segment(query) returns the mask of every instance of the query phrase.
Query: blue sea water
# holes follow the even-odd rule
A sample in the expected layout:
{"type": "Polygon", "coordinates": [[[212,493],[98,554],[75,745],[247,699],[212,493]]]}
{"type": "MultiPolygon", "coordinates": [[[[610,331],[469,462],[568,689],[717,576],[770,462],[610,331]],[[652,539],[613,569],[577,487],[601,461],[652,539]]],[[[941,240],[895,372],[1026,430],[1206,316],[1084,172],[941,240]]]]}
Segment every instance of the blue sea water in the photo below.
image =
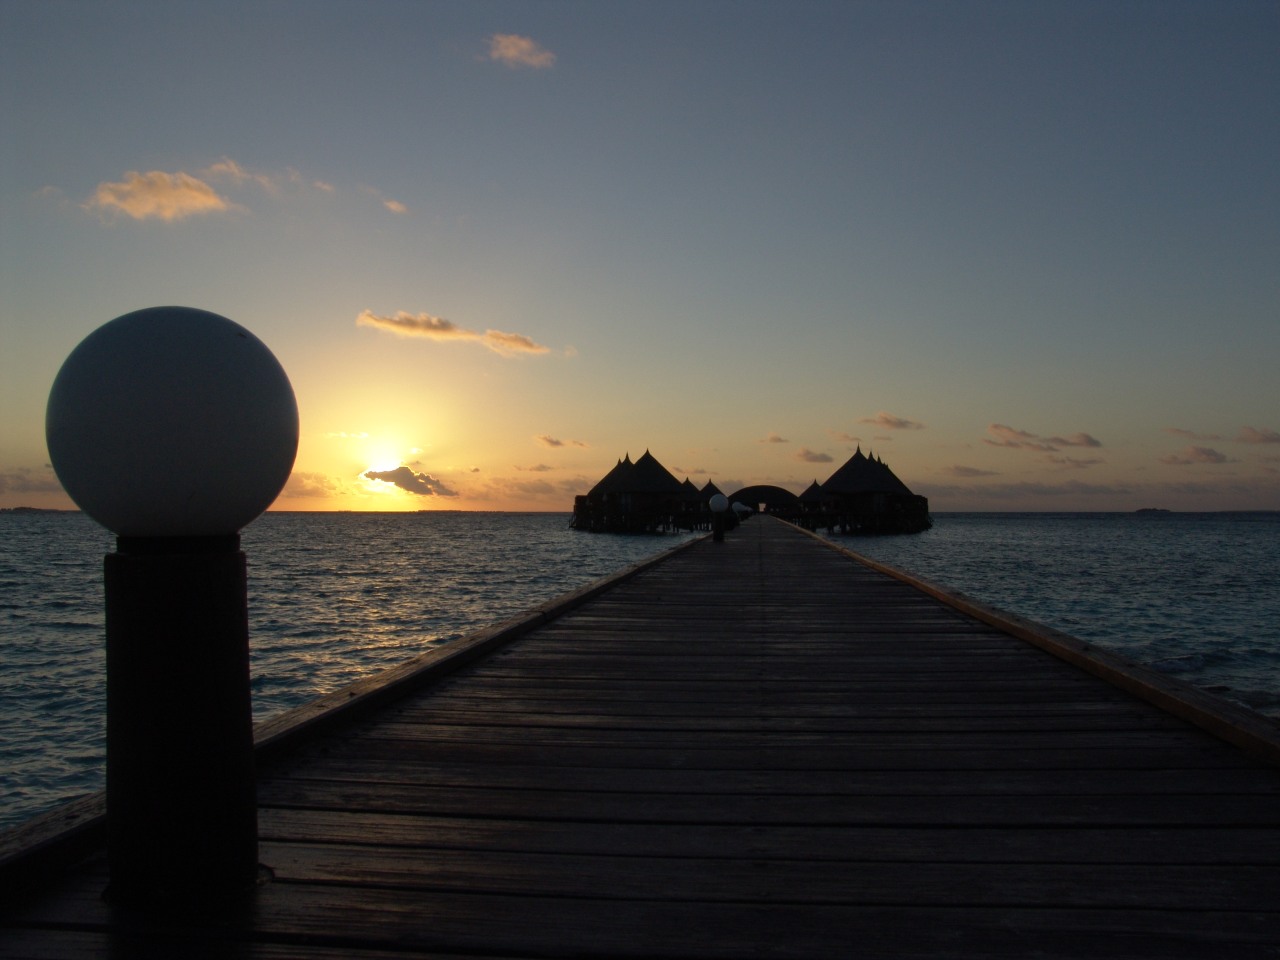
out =
{"type": "MultiPolygon", "coordinates": [[[[241,542],[248,561],[252,691],[255,719],[262,719],[520,612],[676,545],[690,535],[655,537],[595,536],[568,529],[569,514],[431,513],[266,513],[242,532],[241,542]]],[[[80,513],[0,513],[0,827],[18,822],[61,802],[102,788],[105,771],[103,555],[115,549],[114,537],[80,513]]]]}
{"type": "Polygon", "coordinates": [[[1280,718],[1280,513],[1004,513],[934,514],[934,528],[919,535],[872,538],[829,537],[842,546],[989,605],[1035,620],[1268,714],[1280,718]]]}
{"type": "MultiPolygon", "coordinates": [[[[587,534],[568,530],[568,514],[439,513],[412,514],[266,514],[243,532],[242,544],[248,558],[254,711],[258,719],[301,703],[674,546],[683,536],[651,538],[587,534]]],[[[917,536],[833,539],[847,547],[988,603],[1079,636],[1280,717],[1280,514],[938,514],[933,529],[917,536]]],[[[114,537],[80,514],[0,514],[0,826],[16,823],[57,803],[101,788],[104,763],[104,726],[102,557],[114,548],[114,537]]]]}

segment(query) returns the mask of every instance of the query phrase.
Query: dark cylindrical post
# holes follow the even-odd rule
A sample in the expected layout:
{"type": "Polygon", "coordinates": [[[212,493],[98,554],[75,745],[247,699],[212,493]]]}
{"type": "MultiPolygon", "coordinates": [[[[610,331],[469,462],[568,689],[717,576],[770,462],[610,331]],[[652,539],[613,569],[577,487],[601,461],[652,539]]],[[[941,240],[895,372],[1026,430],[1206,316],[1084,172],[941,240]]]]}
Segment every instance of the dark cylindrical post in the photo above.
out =
{"type": "Polygon", "coordinates": [[[228,537],[118,538],[118,551],[105,557],[107,681],[107,801],[111,898],[132,901],[252,887],[257,878],[257,827],[250,690],[245,558],[236,535],[228,537]]]}

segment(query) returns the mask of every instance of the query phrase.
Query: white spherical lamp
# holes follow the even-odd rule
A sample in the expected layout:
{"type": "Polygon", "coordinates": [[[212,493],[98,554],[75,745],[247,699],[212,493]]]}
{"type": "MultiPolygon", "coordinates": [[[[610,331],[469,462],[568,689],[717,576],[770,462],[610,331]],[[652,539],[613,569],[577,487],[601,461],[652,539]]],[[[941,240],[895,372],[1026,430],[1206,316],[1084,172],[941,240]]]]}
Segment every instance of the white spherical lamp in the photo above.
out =
{"type": "Polygon", "coordinates": [[[296,401],[286,373],[269,349],[247,329],[217,314],[186,307],[157,307],[125,314],[95,330],[70,353],[53,382],[46,413],[46,436],[52,465],[68,494],[85,513],[121,537],[184,537],[235,535],[269,506],[287,481],[296,455],[299,427],[296,401]]]}
{"type": "Polygon", "coordinates": [[[728,500],[723,494],[717,493],[712,496],[709,500],[709,506],[712,511],[716,513],[722,513],[728,509],[729,504],[728,500]]]}

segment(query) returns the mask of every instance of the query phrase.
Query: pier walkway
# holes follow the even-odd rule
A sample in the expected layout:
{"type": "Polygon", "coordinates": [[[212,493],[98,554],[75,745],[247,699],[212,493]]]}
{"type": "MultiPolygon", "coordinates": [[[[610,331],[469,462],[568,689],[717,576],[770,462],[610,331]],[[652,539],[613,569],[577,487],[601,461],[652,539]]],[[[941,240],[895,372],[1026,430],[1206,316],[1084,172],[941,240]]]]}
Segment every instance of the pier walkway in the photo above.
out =
{"type": "Polygon", "coordinates": [[[151,917],[114,910],[102,898],[105,858],[93,855],[49,889],[13,899],[0,913],[0,955],[8,957],[503,957],[661,958],[1280,957],[1280,768],[1081,669],[775,520],[763,516],[731,532],[724,543],[701,540],[448,675],[345,725],[312,730],[265,767],[260,782],[260,858],[275,874],[243,905],[207,905],[151,917]]]}

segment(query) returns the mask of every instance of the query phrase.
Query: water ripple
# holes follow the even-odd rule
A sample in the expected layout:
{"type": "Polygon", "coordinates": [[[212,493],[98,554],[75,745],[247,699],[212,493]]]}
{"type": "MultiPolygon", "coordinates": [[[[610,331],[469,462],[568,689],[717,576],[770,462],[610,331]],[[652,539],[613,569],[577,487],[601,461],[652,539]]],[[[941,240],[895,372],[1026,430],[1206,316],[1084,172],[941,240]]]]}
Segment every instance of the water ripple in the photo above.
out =
{"type": "MultiPolygon", "coordinates": [[[[257,720],[285,710],[519,612],[675,544],[676,539],[595,536],[569,531],[567,515],[455,513],[399,514],[272,514],[263,516],[243,532],[242,543],[249,561],[249,607],[253,709],[257,720]]],[[[0,704],[0,768],[7,772],[0,794],[0,825],[15,822],[59,802],[102,787],[104,726],[102,557],[114,547],[114,538],[79,514],[0,515],[0,679],[7,694],[0,704]]]]}

